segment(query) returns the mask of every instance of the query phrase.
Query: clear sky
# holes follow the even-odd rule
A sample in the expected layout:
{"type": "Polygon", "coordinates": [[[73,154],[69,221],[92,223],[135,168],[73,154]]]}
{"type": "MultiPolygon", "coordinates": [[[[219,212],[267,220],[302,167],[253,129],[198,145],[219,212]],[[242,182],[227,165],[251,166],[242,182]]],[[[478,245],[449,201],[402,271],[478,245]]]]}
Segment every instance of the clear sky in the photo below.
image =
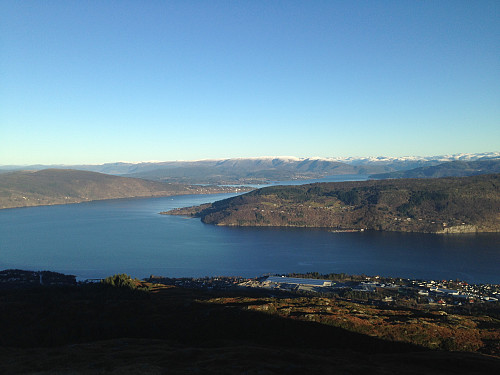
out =
{"type": "Polygon", "coordinates": [[[187,1],[112,1],[19,1],[1,0],[0,5],[0,164],[67,164],[124,161],[175,160],[282,155],[303,157],[437,155],[454,153],[500,151],[500,1],[381,0],[365,1],[258,1],[187,1]]]}

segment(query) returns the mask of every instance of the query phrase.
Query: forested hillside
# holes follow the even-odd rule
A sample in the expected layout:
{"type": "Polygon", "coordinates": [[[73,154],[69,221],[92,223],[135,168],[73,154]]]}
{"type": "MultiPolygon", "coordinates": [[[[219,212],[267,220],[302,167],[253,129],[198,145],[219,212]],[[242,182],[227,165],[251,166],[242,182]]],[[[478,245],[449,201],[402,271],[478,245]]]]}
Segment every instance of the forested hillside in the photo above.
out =
{"type": "Polygon", "coordinates": [[[198,217],[205,223],[234,226],[281,226],[333,228],[337,230],[373,230],[459,233],[464,232],[500,232],[500,174],[460,178],[387,180],[314,184],[295,186],[279,186],[263,188],[243,195],[202,206],[171,211],[170,214],[188,215],[198,217]]]}

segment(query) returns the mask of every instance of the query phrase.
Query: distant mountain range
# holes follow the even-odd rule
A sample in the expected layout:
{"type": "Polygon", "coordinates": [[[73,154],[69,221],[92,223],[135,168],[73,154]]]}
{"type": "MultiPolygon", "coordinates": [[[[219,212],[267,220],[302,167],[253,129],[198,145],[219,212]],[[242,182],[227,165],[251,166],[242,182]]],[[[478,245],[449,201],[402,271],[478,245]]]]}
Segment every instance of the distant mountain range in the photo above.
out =
{"type": "Polygon", "coordinates": [[[471,161],[466,161],[456,160],[433,166],[428,166],[407,170],[371,175],[370,178],[378,179],[399,178],[428,178],[451,177],[460,177],[484,174],[500,173],[500,158],[498,159],[494,159],[471,161]]]}
{"type": "MultiPolygon", "coordinates": [[[[349,174],[372,175],[403,171],[418,168],[437,166],[446,162],[457,161],[469,162],[474,161],[483,161],[500,158],[500,152],[446,155],[427,157],[366,157],[324,158],[270,157],[242,158],[184,161],[150,162],[132,163],[122,162],[93,165],[50,166],[42,165],[20,166],[0,166],[0,170],[39,170],[47,168],[74,169],[159,181],[193,184],[246,184],[265,183],[271,181],[318,178],[330,175],[344,175],[349,174]]],[[[397,178],[396,174],[389,178],[397,178]]]]}
{"type": "Polygon", "coordinates": [[[229,191],[233,189],[221,187],[197,186],[164,183],[131,178],[122,177],[87,171],[47,169],[39,171],[21,171],[9,172],[0,174],[0,209],[8,208],[59,204],[76,203],[95,200],[140,197],[167,196],[174,195],[212,193],[229,191]]]}

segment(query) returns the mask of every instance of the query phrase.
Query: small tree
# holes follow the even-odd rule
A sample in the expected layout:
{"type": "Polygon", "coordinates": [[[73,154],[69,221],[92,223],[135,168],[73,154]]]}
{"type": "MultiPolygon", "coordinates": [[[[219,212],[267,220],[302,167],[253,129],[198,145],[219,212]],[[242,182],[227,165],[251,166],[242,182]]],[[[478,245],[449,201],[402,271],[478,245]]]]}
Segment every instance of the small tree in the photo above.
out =
{"type": "Polygon", "coordinates": [[[110,276],[102,280],[102,284],[115,287],[125,288],[136,289],[137,285],[128,274],[116,274],[116,275],[110,276]]]}

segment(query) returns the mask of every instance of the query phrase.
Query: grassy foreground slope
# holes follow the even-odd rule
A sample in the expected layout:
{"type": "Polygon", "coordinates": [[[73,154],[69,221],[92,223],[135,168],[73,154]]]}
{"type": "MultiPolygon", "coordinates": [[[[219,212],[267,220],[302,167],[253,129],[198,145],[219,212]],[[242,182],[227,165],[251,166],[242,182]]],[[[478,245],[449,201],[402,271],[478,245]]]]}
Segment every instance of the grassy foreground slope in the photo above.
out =
{"type": "Polygon", "coordinates": [[[52,287],[18,290],[0,290],[0,373],[75,374],[382,374],[496,374],[500,368],[498,353],[499,323],[497,309],[490,314],[458,315],[439,312],[367,306],[326,297],[274,296],[251,290],[206,291],[147,284],[137,281],[136,287],[129,281],[121,286],[100,284],[69,287],[52,287]]]}
{"type": "MultiPolygon", "coordinates": [[[[138,179],[113,176],[100,173],[75,170],[46,169],[39,171],[31,171],[13,172],[0,174],[0,209],[7,208],[56,204],[77,203],[86,201],[121,198],[162,196],[201,193],[200,187],[176,184],[169,184],[138,179]]],[[[204,188],[206,193],[210,188],[204,188]]]]}
{"type": "Polygon", "coordinates": [[[330,183],[311,184],[296,186],[274,186],[253,191],[247,194],[197,207],[171,211],[170,214],[189,215],[201,218],[204,223],[232,226],[281,226],[333,228],[337,230],[359,230],[363,229],[376,230],[455,233],[476,232],[500,232],[500,174],[493,174],[462,178],[414,179],[330,183]]]}

